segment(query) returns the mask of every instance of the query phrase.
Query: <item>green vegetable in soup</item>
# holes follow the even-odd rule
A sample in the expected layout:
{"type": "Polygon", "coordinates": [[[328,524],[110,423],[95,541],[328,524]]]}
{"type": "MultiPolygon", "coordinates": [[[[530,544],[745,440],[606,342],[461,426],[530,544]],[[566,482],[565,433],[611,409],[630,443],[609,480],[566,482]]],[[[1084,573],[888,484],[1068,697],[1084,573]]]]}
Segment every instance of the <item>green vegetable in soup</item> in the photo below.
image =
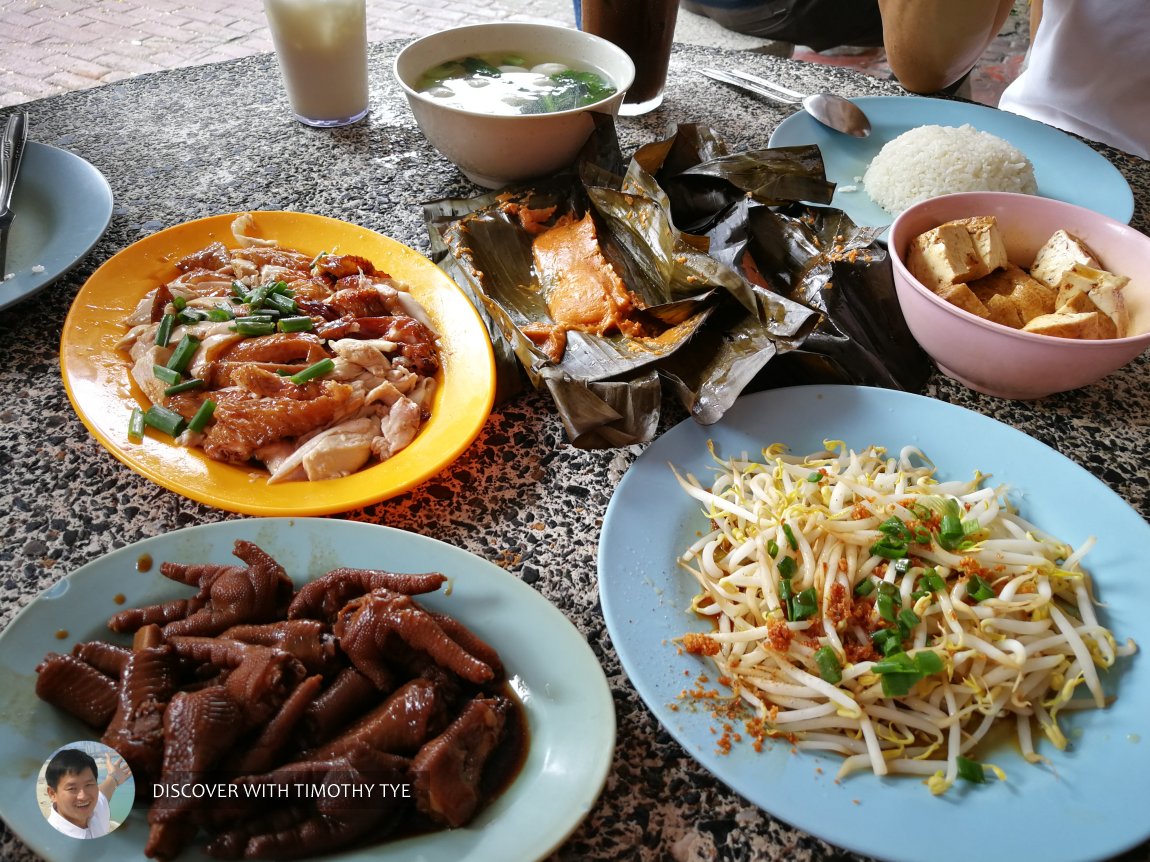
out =
{"type": "Polygon", "coordinates": [[[473,57],[466,57],[462,62],[463,66],[470,75],[480,75],[490,77],[500,77],[501,72],[498,66],[492,64],[481,58],[473,57]]]}
{"type": "Polygon", "coordinates": [[[451,106],[484,113],[507,115],[545,113],[576,109],[599,102],[617,92],[608,80],[597,72],[571,68],[565,64],[505,53],[466,56],[431,68],[422,77],[416,89],[451,106]]]}

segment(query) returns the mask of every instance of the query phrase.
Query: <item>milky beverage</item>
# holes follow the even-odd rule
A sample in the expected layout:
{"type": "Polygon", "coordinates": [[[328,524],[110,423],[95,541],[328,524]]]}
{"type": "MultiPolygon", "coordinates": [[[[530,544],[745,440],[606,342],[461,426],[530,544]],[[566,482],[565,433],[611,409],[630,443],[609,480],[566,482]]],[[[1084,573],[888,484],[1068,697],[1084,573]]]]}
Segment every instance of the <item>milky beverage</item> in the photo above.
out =
{"type": "Polygon", "coordinates": [[[368,100],[366,18],[366,0],[264,0],[264,7],[293,113],[300,122],[321,126],[343,125],[361,119],[367,112],[368,100]]]}

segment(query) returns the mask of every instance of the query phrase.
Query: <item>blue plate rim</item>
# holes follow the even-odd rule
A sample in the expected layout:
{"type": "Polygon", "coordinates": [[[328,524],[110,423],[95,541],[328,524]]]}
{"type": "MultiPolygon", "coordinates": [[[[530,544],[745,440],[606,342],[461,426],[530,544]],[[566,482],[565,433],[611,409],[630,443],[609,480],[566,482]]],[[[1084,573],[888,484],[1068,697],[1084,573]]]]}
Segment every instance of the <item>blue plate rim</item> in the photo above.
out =
{"type": "MultiPolygon", "coordinates": [[[[968,862],[967,842],[932,842],[929,854],[922,843],[963,818],[986,833],[1008,838],[1004,853],[1059,862],[1109,858],[1150,838],[1150,823],[1127,808],[1125,818],[1111,812],[1102,827],[1093,820],[1101,803],[1090,794],[1102,787],[1106,807],[1126,797],[1133,806],[1150,791],[1150,749],[1140,743],[1139,708],[1150,706],[1150,665],[1136,654],[1121,669],[1122,686],[1116,703],[1107,710],[1080,712],[1072,721],[1085,732],[1075,751],[1053,754],[1054,773],[1017,763],[1007,767],[1009,781],[970,792],[959,786],[937,799],[912,776],[883,779],[857,774],[835,783],[838,758],[792,753],[784,743],[738,759],[715,752],[710,716],[674,703],[687,678],[711,668],[673,648],[669,640],[689,630],[706,630],[706,625],[687,613],[688,576],[675,572],[674,557],[707,522],[675,483],[668,464],[699,474],[710,462],[705,441],[718,439],[721,453],[747,449],[749,439],[775,442],[770,417],[823,401],[837,410],[854,399],[865,408],[916,426],[922,419],[946,419],[980,431],[974,449],[990,440],[1023,452],[1015,470],[1036,458],[1055,473],[1035,485],[1073,478],[1091,491],[1091,525],[1113,516],[1115,531],[1128,530],[1138,548],[1150,543],[1150,526],[1124,500],[1078,464],[1019,430],[966,408],[911,393],[854,386],[801,386],[744,395],[717,425],[704,428],[688,418],[659,438],[638,457],[616,488],[604,519],[599,550],[600,597],[608,632],[625,672],[654,716],[698,763],[750,802],[791,825],[846,849],[894,862],[916,862],[928,855],[937,862],[968,862]],[[1036,797],[1045,804],[1053,796],[1062,815],[1036,829],[1016,830],[1021,805],[1036,797]],[[1110,757],[1083,782],[1086,755],[1100,752],[1110,757]],[[899,809],[898,829],[875,828],[875,817],[884,818],[899,809]],[[663,548],[669,536],[677,547],[663,548]],[[676,504],[662,502],[677,494],[676,504]]],[[[1142,576],[1145,566],[1128,552],[1109,546],[1105,559],[1118,558],[1125,567],[1123,579],[1106,580],[1095,570],[1095,582],[1110,607],[1124,622],[1117,638],[1134,637],[1142,650],[1150,639],[1150,621],[1131,624],[1124,602],[1150,603],[1150,583],[1142,576]]],[[[882,440],[852,440],[850,429],[838,428],[818,433],[808,427],[803,433],[859,446],[882,440]]],[[[787,422],[806,422],[801,413],[787,422]]]]}
{"type": "MultiPolygon", "coordinates": [[[[499,818],[518,800],[517,820],[527,817],[553,826],[544,834],[510,836],[510,845],[524,862],[544,859],[557,849],[588,815],[605,786],[614,758],[616,726],[614,703],[606,677],[588,642],[569,619],[538,591],[486,559],[438,539],[378,524],[320,517],[238,518],[183,528],[136,541],[95,558],[40,593],[0,633],[0,679],[9,693],[14,680],[31,681],[42,654],[14,655],[9,647],[44,609],[43,601],[59,600],[103,568],[119,565],[128,578],[141,576],[134,566],[140,554],[149,554],[157,564],[163,559],[204,560],[169,553],[170,548],[197,549],[208,544],[216,561],[235,561],[218,551],[236,538],[248,538],[268,550],[275,532],[290,530],[310,538],[313,566],[319,545],[329,544],[328,557],[349,553],[337,541],[404,544],[399,556],[418,554],[433,563],[417,570],[439,569],[450,576],[451,592],[442,590],[421,600],[429,605],[451,604],[452,597],[470,604],[448,608],[471,627],[494,629],[502,614],[518,617],[525,605],[538,616],[531,629],[561,644],[565,663],[548,669],[555,679],[538,679],[539,658],[502,653],[510,681],[527,711],[533,738],[555,736],[555,729],[540,723],[540,715],[562,713],[568,725],[578,713],[586,744],[557,755],[553,746],[528,751],[528,761],[511,786],[466,827],[321,855],[326,860],[345,862],[457,862],[502,862],[499,818]],[[520,799],[531,788],[515,789],[524,774],[534,782],[547,775],[553,792],[567,803],[536,814],[530,799],[520,799]],[[324,531],[330,539],[314,541],[324,531]],[[15,673],[13,663],[29,673],[15,673]]],[[[34,794],[13,789],[17,781],[0,781],[0,814],[15,834],[49,862],[125,859],[126,826],[135,829],[129,841],[146,836],[146,825],[139,810],[119,829],[98,842],[81,842],[58,835],[39,815],[31,816],[34,794]]],[[[7,698],[0,706],[0,762],[10,766],[15,753],[4,736],[20,717],[27,703],[61,715],[31,695],[19,701],[7,698]]],[[[188,590],[165,580],[155,569],[146,575],[152,579],[133,599],[157,601],[188,590]]],[[[189,862],[208,862],[196,844],[179,856],[189,862]]],[[[77,642],[105,632],[96,629],[69,633],[77,642]]],[[[500,641],[491,631],[478,630],[498,650],[500,641]]],[[[286,559],[289,574],[299,583],[303,580],[286,559]]]]}
{"type": "MultiPolygon", "coordinates": [[[[103,173],[85,159],[63,148],[30,140],[26,146],[13,195],[16,214],[13,224],[18,220],[21,203],[21,180],[25,178],[30,154],[34,165],[42,159],[48,159],[47,168],[64,164],[87,178],[83,190],[88,196],[82,200],[90,207],[91,220],[86,213],[82,225],[86,230],[79,234],[79,243],[69,252],[60,252],[55,258],[40,259],[14,272],[11,257],[12,248],[9,244],[9,259],[5,263],[5,273],[0,273],[0,311],[43,291],[83,260],[105,233],[110,223],[114,207],[114,197],[111,187],[103,173]],[[38,264],[45,267],[40,273],[31,272],[30,267],[38,264]],[[3,280],[8,272],[14,273],[14,278],[3,280]]],[[[59,208],[76,207],[76,190],[63,187],[57,170],[49,170],[47,176],[53,204],[59,208]]],[[[49,237],[44,246],[50,250],[54,237],[49,237]]]]}

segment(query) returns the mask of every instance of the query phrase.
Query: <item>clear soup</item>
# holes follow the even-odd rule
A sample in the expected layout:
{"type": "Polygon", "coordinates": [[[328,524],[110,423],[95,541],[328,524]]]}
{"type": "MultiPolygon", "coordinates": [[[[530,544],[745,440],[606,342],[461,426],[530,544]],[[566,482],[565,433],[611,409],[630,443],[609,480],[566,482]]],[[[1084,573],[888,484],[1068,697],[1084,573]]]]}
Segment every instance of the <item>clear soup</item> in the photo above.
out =
{"type": "Polygon", "coordinates": [[[599,72],[573,67],[567,64],[504,52],[466,56],[431,68],[422,75],[415,89],[450,106],[475,112],[499,115],[517,115],[547,113],[575,109],[599,102],[616,92],[610,81],[599,72]]]}

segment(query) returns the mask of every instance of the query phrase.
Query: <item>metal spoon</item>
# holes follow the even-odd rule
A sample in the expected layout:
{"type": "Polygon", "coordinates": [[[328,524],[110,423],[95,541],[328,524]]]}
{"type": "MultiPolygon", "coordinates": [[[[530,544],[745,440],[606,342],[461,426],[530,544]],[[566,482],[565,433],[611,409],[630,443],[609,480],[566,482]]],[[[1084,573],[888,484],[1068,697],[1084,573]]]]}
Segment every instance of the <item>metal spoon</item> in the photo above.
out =
{"type": "Polygon", "coordinates": [[[735,70],[721,70],[704,68],[697,71],[709,77],[785,104],[801,104],[814,119],[835,130],[857,137],[867,137],[872,127],[866,115],[856,104],[845,98],[828,92],[807,95],[751,74],[735,70]]]}
{"type": "Polygon", "coordinates": [[[821,92],[804,97],[802,103],[804,108],[814,119],[835,130],[857,137],[867,137],[871,130],[871,124],[865,113],[853,102],[843,97],[827,92],[821,92]]]}

